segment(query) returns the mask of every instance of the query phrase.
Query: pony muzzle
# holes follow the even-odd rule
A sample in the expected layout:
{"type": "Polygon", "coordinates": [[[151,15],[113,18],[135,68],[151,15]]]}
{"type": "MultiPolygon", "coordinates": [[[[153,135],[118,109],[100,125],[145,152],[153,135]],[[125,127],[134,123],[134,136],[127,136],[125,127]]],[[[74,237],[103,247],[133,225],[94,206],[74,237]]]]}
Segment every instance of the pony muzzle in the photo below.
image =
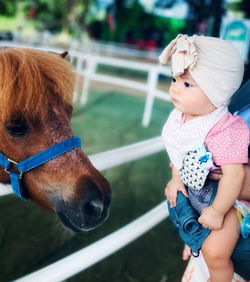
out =
{"type": "MultiPolygon", "coordinates": [[[[76,203],[72,202],[68,202],[60,201],[56,204],[56,213],[64,226],[76,232],[83,231],[89,231],[96,228],[105,221],[108,216],[108,212],[109,208],[110,200],[103,200],[95,198],[91,199],[88,199],[88,195],[80,202],[76,203]]],[[[87,194],[92,194],[92,191],[89,191],[87,194]]]]}

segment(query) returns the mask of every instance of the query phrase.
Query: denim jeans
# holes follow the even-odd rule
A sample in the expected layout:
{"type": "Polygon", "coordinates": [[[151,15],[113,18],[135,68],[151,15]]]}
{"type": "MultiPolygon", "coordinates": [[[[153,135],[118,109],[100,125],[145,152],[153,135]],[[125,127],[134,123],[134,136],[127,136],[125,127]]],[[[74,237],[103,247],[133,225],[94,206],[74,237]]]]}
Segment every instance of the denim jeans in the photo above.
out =
{"type": "Polygon", "coordinates": [[[250,280],[250,237],[246,238],[248,239],[243,239],[243,237],[240,237],[237,244],[231,257],[234,265],[234,268],[235,272],[244,277],[245,279],[250,280]]]}
{"type": "MultiPolygon", "coordinates": [[[[168,202],[168,206],[170,217],[179,235],[185,243],[189,246],[192,251],[192,254],[195,256],[199,255],[199,251],[203,243],[211,231],[209,229],[205,228],[198,222],[199,214],[192,206],[188,198],[183,195],[182,192],[178,192],[177,198],[177,202],[176,207],[170,208],[169,204],[168,202]]],[[[237,244],[231,257],[234,265],[235,272],[249,280],[250,278],[250,237],[244,239],[240,236],[237,244]]],[[[211,200],[211,204],[217,192],[217,188],[213,192],[213,197],[211,200]]],[[[213,186],[216,187],[216,185],[213,186]]]]}
{"type": "MultiPolygon", "coordinates": [[[[191,251],[194,256],[198,256],[202,245],[204,241],[211,231],[208,229],[203,227],[198,221],[200,215],[192,206],[188,198],[183,195],[182,192],[178,192],[177,197],[176,206],[171,209],[168,202],[168,206],[170,217],[179,235],[186,244],[190,247],[191,251]]],[[[214,187],[210,203],[211,204],[215,197],[217,190],[218,182],[213,180],[209,180],[213,183],[212,187],[214,187]]]]}
{"type": "MultiPolygon", "coordinates": [[[[180,236],[184,241],[193,251],[193,252],[197,252],[201,247],[204,241],[211,231],[199,225],[198,220],[199,214],[194,210],[189,201],[180,191],[177,198],[177,206],[179,202],[181,206],[174,208],[169,208],[170,216],[180,236]],[[182,222],[185,218],[191,222],[189,227],[188,222],[187,220],[184,226],[182,222]],[[191,232],[187,231],[191,230],[191,232]]],[[[243,239],[241,235],[231,257],[234,265],[234,271],[245,278],[245,279],[250,280],[250,235],[247,239],[243,239]]],[[[250,79],[237,91],[232,98],[228,108],[231,113],[234,113],[235,111],[239,111],[238,114],[244,118],[250,127],[249,121],[250,101],[250,87],[250,79]]],[[[250,148],[248,157],[250,157],[250,148]]]]}

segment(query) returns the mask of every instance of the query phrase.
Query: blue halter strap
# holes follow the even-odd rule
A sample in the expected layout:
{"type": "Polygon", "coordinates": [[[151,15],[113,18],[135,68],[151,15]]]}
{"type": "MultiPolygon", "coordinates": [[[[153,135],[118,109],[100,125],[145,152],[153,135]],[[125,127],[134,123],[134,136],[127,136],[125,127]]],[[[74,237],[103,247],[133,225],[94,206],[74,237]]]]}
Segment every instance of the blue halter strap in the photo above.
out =
{"type": "Polygon", "coordinates": [[[0,152],[0,164],[5,170],[9,175],[13,192],[23,199],[28,199],[23,194],[21,190],[20,183],[23,173],[28,171],[41,165],[48,161],[73,149],[77,147],[81,147],[81,141],[79,137],[72,137],[53,146],[48,148],[43,151],[28,158],[19,162],[14,161],[9,158],[0,152]],[[15,166],[19,172],[17,172],[10,170],[15,166]]]}

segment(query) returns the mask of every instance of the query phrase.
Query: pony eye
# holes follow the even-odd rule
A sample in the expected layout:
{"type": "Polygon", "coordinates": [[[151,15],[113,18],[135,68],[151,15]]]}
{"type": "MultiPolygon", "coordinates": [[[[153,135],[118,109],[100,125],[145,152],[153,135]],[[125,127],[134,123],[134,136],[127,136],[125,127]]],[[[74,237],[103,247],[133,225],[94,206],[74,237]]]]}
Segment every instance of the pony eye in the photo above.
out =
{"type": "Polygon", "coordinates": [[[29,128],[25,120],[19,119],[15,119],[17,120],[12,120],[6,125],[6,129],[9,134],[15,137],[19,137],[23,136],[27,133],[29,132],[29,128]]]}

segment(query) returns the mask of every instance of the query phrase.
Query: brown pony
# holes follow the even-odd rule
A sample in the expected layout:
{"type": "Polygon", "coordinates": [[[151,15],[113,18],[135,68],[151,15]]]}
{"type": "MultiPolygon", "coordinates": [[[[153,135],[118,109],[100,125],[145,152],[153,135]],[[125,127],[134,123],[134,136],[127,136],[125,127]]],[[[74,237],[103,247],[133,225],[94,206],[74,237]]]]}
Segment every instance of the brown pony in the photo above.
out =
{"type": "MultiPolygon", "coordinates": [[[[0,51],[0,152],[15,161],[19,162],[69,138],[74,137],[70,124],[70,119],[72,112],[72,97],[75,80],[75,70],[64,58],[65,54],[61,56],[37,50],[16,48],[7,48],[0,51]]],[[[95,228],[104,221],[107,215],[111,197],[111,190],[108,182],[93,166],[80,148],[75,148],[23,174],[21,182],[21,188],[26,197],[51,210],[55,211],[65,226],[75,231],[88,230],[95,228]]],[[[0,183],[10,183],[9,174],[0,166],[0,183]]]]}

